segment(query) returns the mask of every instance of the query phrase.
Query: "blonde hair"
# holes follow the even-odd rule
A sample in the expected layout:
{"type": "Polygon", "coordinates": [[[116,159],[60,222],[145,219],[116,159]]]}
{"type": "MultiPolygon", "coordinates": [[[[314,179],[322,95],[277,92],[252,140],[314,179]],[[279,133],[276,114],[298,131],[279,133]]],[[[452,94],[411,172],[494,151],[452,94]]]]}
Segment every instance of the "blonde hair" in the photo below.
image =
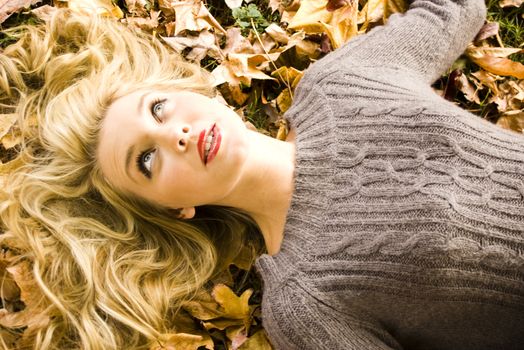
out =
{"type": "Polygon", "coordinates": [[[20,153],[26,163],[8,176],[3,190],[0,217],[4,226],[19,242],[32,262],[34,278],[47,299],[50,324],[34,333],[34,349],[148,349],[154,340],[174,327],[170,321],[184,300],[188,299],[209,280],[230,264],[242,247],[251,246],[253,259],[264,250],[263,241],[255,222],[245,213],[233,208],[212,206],[198,207],[195,219],[175,220],[172,211],[116,191],[104,179],[95,159],[99,131],[105,112],[113,100],[138,89],[150,87],[167,90],[184,89],[210,96],[215,94],[208,74],[198,66],[187,62],[168,50],[155,38],[107,19],[74,15],[66,10],[59,10],[45,25],[16,27],[5,32],[18,40],[0,53],[0,113],[16,113],[23,140],[20,153]]]}

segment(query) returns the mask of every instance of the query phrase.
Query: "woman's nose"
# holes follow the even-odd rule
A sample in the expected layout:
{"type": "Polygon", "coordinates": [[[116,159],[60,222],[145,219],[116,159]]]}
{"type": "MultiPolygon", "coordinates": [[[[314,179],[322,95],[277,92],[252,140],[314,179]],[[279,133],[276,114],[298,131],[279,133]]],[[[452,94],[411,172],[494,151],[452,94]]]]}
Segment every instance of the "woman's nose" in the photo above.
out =
{"type": "Polygon", "coordinates": [[[175,149],[178,151],[185,151],[189,144],[190,138],[191,127],[186,124],[179,124],[170,127],[164,124],[163,132],[161,137],[166,145],[175,149]]]}

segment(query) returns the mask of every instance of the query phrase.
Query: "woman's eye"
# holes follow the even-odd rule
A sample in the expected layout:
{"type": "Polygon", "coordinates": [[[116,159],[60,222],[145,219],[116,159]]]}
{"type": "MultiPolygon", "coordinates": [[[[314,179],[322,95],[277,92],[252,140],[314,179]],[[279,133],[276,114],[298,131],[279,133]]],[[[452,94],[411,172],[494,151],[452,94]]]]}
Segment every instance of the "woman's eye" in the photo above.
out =
{"type": "Polygon", "coordinates": [[[138,156],[137,160],[137,164],[140,170],[146,177],[151,178],[151,174],[152,164],[154,160],[156,152],[157,151],[153,149],[142,153],[138,156]]]}
{"type": "Polygon", "coordinates": [[[164,108],[165,102],[165,100],[157,100],[152,103],[151,112],[155,118],[159,118],[161,115],[164,108]]]}

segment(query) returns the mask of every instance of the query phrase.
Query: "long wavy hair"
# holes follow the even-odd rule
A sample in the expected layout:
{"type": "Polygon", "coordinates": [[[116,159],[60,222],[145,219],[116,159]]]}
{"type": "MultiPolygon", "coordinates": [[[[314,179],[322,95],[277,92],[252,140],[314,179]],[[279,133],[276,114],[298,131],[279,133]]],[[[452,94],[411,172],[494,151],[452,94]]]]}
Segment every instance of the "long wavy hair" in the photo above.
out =
{"type": "Polygon", "coordinates": [[[109,19],[75,15],[62,8],[45,25],[17,27],[4,32],[17,40],[0,53],[0,114],[16,113],[22,138],[20,155],[25,163],[6,177],[1,194],[0,217],[3,227],[13,235],[32,262],[34,278],[46,297],[51,318],[49,324],[35,332],[34,349],[147,349],[153,341],[173,327],[169,318],[208,281],[229,265],[242,249],[251,247],[252,261],[265,250],[259,228],[249,215],[234,208],[214,206],[198,206],[196,216],[189,220],[177,220],[172,211],[116,191],[103,177],[95,159],[100,127],[108,106],[119,97],[142,88],[154,88],[166,90],[185,89],[212,97],[215,93],[208,73],[165,48],[158,39],[109,19]]]}

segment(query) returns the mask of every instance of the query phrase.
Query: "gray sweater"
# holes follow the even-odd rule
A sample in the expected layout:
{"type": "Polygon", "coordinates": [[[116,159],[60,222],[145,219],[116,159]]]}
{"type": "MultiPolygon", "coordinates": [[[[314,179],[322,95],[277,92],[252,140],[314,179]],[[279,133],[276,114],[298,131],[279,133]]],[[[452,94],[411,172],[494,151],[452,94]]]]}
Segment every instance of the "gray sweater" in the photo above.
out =
{"type": "Polygon", "coordinates": [[[505,130],[465,111],[435,94],[430,86],[462,52],[483,24],[486,9],[482,0],[416,0],[406,14],[392,15],[386,24],[356,38],[312,65],[297,88],[294,104],[285,116],[296,130],[296,162],[293,193],[280,252],[273,256],[265,254],[257,259],[255,266],[263,281],[262,317],[264,326],[275,349],[291,350],[382,349],[475,349],[524,349],[524,135],[505,130]]]}

